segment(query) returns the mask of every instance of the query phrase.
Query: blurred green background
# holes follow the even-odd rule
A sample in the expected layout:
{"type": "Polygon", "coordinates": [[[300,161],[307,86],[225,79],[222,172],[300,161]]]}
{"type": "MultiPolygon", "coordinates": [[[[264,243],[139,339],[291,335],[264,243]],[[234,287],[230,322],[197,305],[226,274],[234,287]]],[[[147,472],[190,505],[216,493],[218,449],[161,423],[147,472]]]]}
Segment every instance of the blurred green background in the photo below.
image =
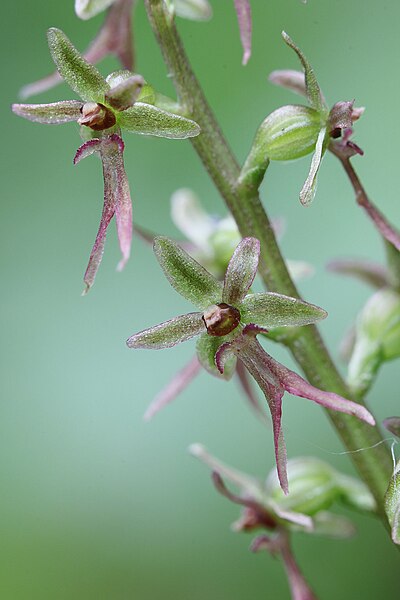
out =
{"type": "MultiPolygon", "coordinates": [[[[2,291],[1,514],[0,598],[7,600],[168,600],[234,600],[290,597],[281,564],[265,554],[253,555],[247,550],[252,537],[230,533],[229,525],[238,515],[237,508],[215,493],[206,468],[187,454],[187,445],[199,441],[225,461],[262,478],[274,465],[271,432],[255,418],[243,401],[234,382],[224,384],[202,373],[177,401],[146,425],[141,418],[152,397],[193,354],[193,342],[160,353],[130,352],[123,341],[134,332],[188,310],[188,305],[167,285],[149,248],[135,238],[131,260],[122,274],[115,271],[119,256],[114,226],[110,227],[105,256],[94,287],[87,297],[81,297],[82,278],[98,224],[102,201],[102,181],[99,162],[92,158],[74,168],[71,161],[80,142],[77,124],[49,128],[18,119],[8,111],[21,86],[53,70],[44,34],[50,25],[62,28],[80,50],[85,48],[101,24],[103,15],[85,23],[75,18],[72,0],[3,2],[1,23],[3,156],[1,237],[2,291]]],[[[393,222],[400,222],[398,151],[400,123],[397,113],[400,94],[398,36],[400,5],[397,1],[349,0],[252,0],[254,22],[253,55],[246,69],[241,66],[241,51],[233,0],[213,0],[214,20],[204,24],[178,21],[195,68],[225,132],[240,160],[244,159],[257,126],[266,115],[281,104],[299,102],[296,97],[267,83],[267,74],[275,68],[299,68],[295,56],[279,38],[285,28],[310,58],[329,103],[354,98],[368,109],[358,125],[356,138],[366,155],[354,160],[370,195],[393,222]]],[[[325,156],[316,201],[309,210],[301,207],[297,198],[308,169],[309,157],[294,163],[272,165],[261,192],[271,215],[284,217],[288,227],[282,243],[285,255],[314,263],[317,276],[300,284],[305,298],[326,308],[331,316],[321,326],[336,357],[339,340],[370,292],[361,285],[325,272],[330,258],[349,256],[383,258],[382,245],[369,222],[354,203],[352,192],[334,156],[325,156]]],[[[372,518],[356,517],[358,536],[343,542],[298,536],[294,543],[298,561],[323,600],[395,597],[399,590],[398,553],[392,548],[382,527],[372,518]]],[[[178,237],[169,217],[170,194],[181,185],[193,188],[212,212],[223,215],[226,211],[189,143],[127,135],[125,159],[134,205],[134,222],[154,231],[178,237]]],[[[284,424],[289,456],[316,454],[349,474],[353,469],[321,408],[287,394],[284,404],[284,424]]],[[[137,69],[163,93],[174,93],[145,16],[144,6],[139,2],[134,21],[137,69]]],[[[379,420],[399,412],[399,375],[395,363],[384,367],[368,400],[379,420]]],[[[45,102],[75,97],[64,84],[32,101],[45,102]]],[[[111,57],[100,66],[104,75],[118,66],[111,57]]],[[[274,355],[292,365],[285,351],[273,346],[274,355]]]]}

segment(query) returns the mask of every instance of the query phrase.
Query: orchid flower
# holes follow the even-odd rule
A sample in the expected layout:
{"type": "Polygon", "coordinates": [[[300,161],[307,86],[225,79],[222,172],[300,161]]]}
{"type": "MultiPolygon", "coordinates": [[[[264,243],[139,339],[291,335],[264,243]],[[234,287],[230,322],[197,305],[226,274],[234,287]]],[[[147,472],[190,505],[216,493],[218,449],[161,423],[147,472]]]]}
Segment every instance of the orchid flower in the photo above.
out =
{"type": "MultiPolygon", "coordinates": [[[[94,16],[106,8],[108,8],[105,20],[96,36],[82,55],[86,61],[92,64],[96,64],[112,53],[117,56],[123,68],[133,70],[134,62],[131,25],[132,6],[137,0],[111,0],[106,1],[86,0],[75,0],[75,11],[78,17],[85,20],[94,16]]],[[[26,85],[20,91],[19,96],[24,100],[33,95],[49,90],[63,81],[60,72],[56,71],[42,79],[26,85]]]]}
{"type": "MultiPolygon", "coordinates": [[[[207,213],[192,190],[183,188],[175,191],[171,198],[171,217],[176,227],[186,236],[189,241],[182,244],[186,251],[219,280],[223,279],[226,270],[230,259],[241,237],[235,221],[231,215],[222,218],[207,213]]],[[[196,355],[184,367],[177,372],[167,384],[155,397],[145,412],[144,419],[149,420],[164,407],[172,402],[193,380],[201,372],[201,366],[196,355]]],[[[240,361],[237,361],[236,372],[238,382],[245,394],[250,406],[258,416],[265,420],[265,415],[252,388],[248,373],[240,361]]],[[[302,261],[286,260],[291,277],[296,280],[310,275],[313,271],[312,266],[302,261]]],[[[137,233],[147,241],[153,243],[154,237],[136,227],[137,233]]],[[[272,223],[276,234],[281,234],[283,226],[281,221],[276,220],[272,223]]]]}
{"type": "Polygon", "coordinates": [[[358,510],[372,512],[376,511],[376,503],[368,489],[361,481],[340,473],[323,461],[309,457],[301,457],[289,460],[287,466],[291,492],[287,497],[283,494],[274,470],[269,474],[265,482],[228,466],[213,456],[200,444],[192,444],[189,449],[192,455],[206,464],[212,471],[212,479],[217,491],[234,503],[243,507],[239,520],[232,524],[232,529],[236,532],[251,532],[257,529],[267,530],[268,534],[259,535],[251,544],[251,551],[266,550],[281,557],[285,567],[294,600],[311,600],[315,598],[296,562],[290,547],[290,534],[296,532],[338,538],[347,538],[354,534],[355,529],[351,521],[328,510],[335,502],[340,501],[358,510]],[[238,491],[232,491],[227,487],[225,480],[235,487],[238,491]]]}
{"type": "Polygon", "coordinates": [[[286,452],[281,425],[281,402],[284,391],[308,398],[326,407],[356,416],[373,425],[375,420],[364,407],[332,393],[319,390],[269,356],[256,340],[256,334],[266,331],[265,327],[294,327],[310,324],[326,317],[326,313],[323,309],[298,299],[270,292],[253,294],[249,292],[258,268],[260,245],[256,238],[244,238],[237,247],[227,267],[223,284],[207,271],[174,242],[164,237],[156,237],[154,244],[154,251],[164,273],[174,289],[197,307],[198,311],[179,316],[133,335],[126,341],[129,348],[160,349],[171,347],[196,336],[200,336],[196,346],[198,358],[203,367],[213,375],[222,375],[226,380],[233,376],[238,358],[263,391],[271,413],[274,433],[274,444],[279,480],[284,491],[288,492],[286,469],[286,452]]]}
{"type": "Polygon", "coordinates": [[[95,152],[99,155],[103,165],[104,187],[104,206],[99,228],[84,277],[87,292],[93,284],[103,254],[107,228],[115,213],[119,241],[122,257],[117,269],[122,269],[129,257],[132,234],[131,202],[129,188],[124,168],[123,153],[124,145],[120,135],[122,129],[136,133],[176,139],[185,139],[199,134],[200,130],[197,124],[190,120],[147,103],[148,89],[143,78],[128,71],[119,71],[111,73],[105,80],[98,70],[83,58],[62,31],[53,28],[48,31],[48,40],[51,54],[61,76],[83,100],[69,100],[48,104],[13,104],[12,109],[15,114],[35,122],[49,124],[61,124],[74,121],[81,125],[81,133],[86,140],[77,151],[74,160],[74,165],[95,152]]]}
{"type": "Polygon", "coordinates": [[[284,106],[276,110],[267,117],[261,125],[257,133],[253,146],[252,153],[260,156],[260,162],[265,162],[265,158],[279,161],[296,159],[313,152],[309,173],[300,193],[300,201],[304,206],[308,206],[314,198],[316,191],[317,177],[321,162],[331,139],[335,139],[343,135],[343,143],[349,152],[362,154],[361,150],[348,139],[354,121],[361,116],[363,109],[357,109],[353,107],[353,102],[338,102],[329,110],[313,70],[305,56],[292,40],[284,31],[282,36],[286,44],[295,51],[302,65],[304,72],[286,70],[282,71],[274,71],[269,78],[271,82],[291,90],[306,97],[310,106],[296,105],[284,106]]]}

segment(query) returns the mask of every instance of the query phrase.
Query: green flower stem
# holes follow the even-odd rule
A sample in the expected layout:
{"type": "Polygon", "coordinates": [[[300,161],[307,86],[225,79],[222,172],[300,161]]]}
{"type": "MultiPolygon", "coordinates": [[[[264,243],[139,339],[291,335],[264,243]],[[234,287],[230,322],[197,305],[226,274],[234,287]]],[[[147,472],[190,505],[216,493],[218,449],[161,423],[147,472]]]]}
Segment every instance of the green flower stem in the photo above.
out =
{"type": "MultiPolygon", "coordinates": [[[[163,0],[145,0],[148,15],[170,73],[173,79],[180,102],[185,111],[185,115],[196,121],[201,126],[201,134],[191,140],[202,161],[236,221],[242,236],[254,236],[260,240],[261,252],[259,272],[269,290],[300,298],[297,289],[291,279],[279,250],[273,230],[259,198],[258,189],[269,162],[258,168],[254,168],[254,158],[250,155],[242,172],[217,123],[190,65],[174,23],[165,7],[163,0]]],[[[382,519],[388,525],[384,514],[383,499],[391,474],[392,466],[390,454],[377,428],[373,428],[352,417],[327,411],[348,451],[367,449],[350,455],[359,472],[376,499],[382,519]]],[[[286,342],[296,360],[311,383],[325,390],[333,391],[349,399],[353,399],[346,385],[338,373],[315,326],[300,327],[286,342]]]]}

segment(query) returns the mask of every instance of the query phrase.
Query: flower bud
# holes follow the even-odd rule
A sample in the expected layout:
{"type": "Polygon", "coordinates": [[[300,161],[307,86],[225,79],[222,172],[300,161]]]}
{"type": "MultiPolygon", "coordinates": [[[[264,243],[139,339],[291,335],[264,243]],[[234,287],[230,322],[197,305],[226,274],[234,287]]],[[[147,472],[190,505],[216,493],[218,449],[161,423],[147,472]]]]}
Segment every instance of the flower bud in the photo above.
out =
{"type": "Polygon", "coordinates": [[[349,367],[348,379],[350,384],[355,390],[366,391],[370,386],[377,370],[383,362],[400,356],[400,294],[391,289],[385,288],[375,293],[369,300],[359,316],[356,328],[356,341],[349,367]]]}
{"type": "Polygon", "coordinates": [[[258,145],[258,152],[266,156],[271,160],[291,160],[299,158],[312,152],[315,148],[319,133],[323,125],[320,113],[316,110],[307,106],[293,105],[288,105],[280,108],[271,113],[263,122],[258,131],[254,145],[258,145]]]}
{"type": "Polygon", "coordinates": [[[225,303],[221,303],[217,305],[211,305],[203,314],[203,320],[206,326],[208,334],[214,336],[225,336],[235,329],[239,325],[240,319],[240,313],[238,309],[225,303]]]}

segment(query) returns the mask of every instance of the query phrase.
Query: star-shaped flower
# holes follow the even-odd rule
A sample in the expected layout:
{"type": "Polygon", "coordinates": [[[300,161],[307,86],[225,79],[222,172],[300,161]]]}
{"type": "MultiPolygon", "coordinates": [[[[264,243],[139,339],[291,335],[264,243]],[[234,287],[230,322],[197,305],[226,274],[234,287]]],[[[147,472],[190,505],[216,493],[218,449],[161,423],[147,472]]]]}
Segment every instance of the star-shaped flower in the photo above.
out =
{"type": "Polygon", "coordinates": [[[196,123],[179,115],[168,112],[151,104],[152,95],[143,78],[128,71],[119,71],[112,73],[105,79],[96,68],[85,60],[62,31],[53,28],[48,31],[48,41],[51,54],[61,76],[82,99],[64,101],[48,104],[13,104],[12,109],[15,114],[35,122],[49,124],[59,124],[74,121],[81,125],[81,133],[86,140],[76,153],[74,163],[94,153],[98,153],[102,161],[104,180],[104,206],[99,228],[84,278],[87,292],[93,284],[103,253],[107,228],[115,213],[122,259],[117,268],[122,269],[129,257],[132,234],[131,203],[129,188],[124,168],[123,157],[124,145],[120,136],[121,129],[136,133],[176,139],[182,139],[198,135],[201,130],[196,123]]]}
{"type": "Polygon", "coordinates": [[[207,271],[174,242],[164,237],[156,237],[154,244],[155,254],[166,276],[174,289],[197,307],[199,311],[179,316],[133,335],[126,341],[129,348],[161,349],[170,347],[199,335],[197,346],[198,359],[205,369],[214,375],[220,373],[227,379],[233,376],[238,358],[264,392],[272,417],[275,451],[279,479],[284,491],[288,491],[286,471],[286,452],[281,425],[281,402],[284,391],[308,398],[326,407],[356,416],[373,425],[374,419],[364,407],[334,394],[319,390],[269,356],[255,338],[258,333],[266,331],[265,327],[298,326],[310,324],[326,317],[326,312],[319,307],[297,299],[274,293],[250,293],[250,288],[256,274],[259,260],[260,244],[256,238],[244,238],[237,247],[228,265],[223,284],[207,271]]]}

